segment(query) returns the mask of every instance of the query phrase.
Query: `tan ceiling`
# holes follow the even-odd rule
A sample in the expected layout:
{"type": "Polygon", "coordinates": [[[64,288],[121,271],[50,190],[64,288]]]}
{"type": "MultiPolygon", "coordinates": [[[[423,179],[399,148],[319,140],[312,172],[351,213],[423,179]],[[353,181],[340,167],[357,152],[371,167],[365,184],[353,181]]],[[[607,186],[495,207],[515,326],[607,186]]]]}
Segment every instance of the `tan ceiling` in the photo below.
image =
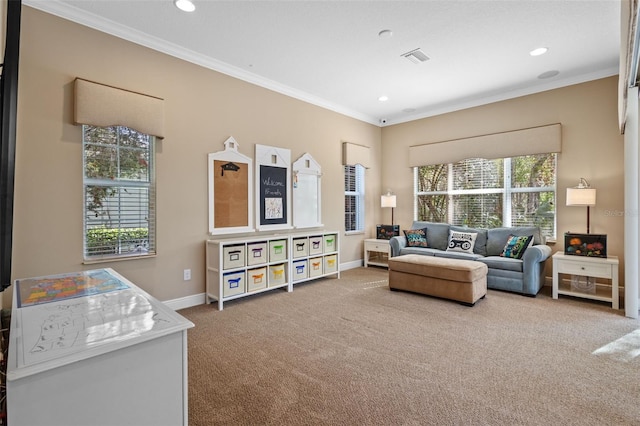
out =
{"type": "Polygon", "coordinates": [[[194,0],[196,11],[190,14],[178,10],[171,0],[22,0],[25,4],[140,44],[374,124],[388,125],[618,74],[620,46],[620,2],[616,0],[500,0],[350,1],[236,1],[194,0]],[[413,63],[401,55],[419,47],[431,59],[422,63],[413,63]],[[529,51],[540,46],[548,47],[548,53],[538,57],[529,56],[529,51]],[[381,30],[392,30],[392,37],[379,37],[381,30]],[[551,70],[559,73],[549,78],[538,78],[551,70]],[[377,100],[382,94],[390,98],[385,103],[377,100]]]}

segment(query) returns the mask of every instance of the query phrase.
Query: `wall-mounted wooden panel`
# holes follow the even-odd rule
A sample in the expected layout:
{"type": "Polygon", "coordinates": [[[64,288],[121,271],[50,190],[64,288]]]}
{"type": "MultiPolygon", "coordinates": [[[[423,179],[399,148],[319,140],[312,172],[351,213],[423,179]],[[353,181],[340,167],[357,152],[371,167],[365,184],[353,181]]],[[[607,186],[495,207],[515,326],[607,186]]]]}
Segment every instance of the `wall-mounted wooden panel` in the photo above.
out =
{"type": "Polygon", "coordinates": [[[238,143],[231,137],[224,142],[225,150],[214,153],[208,154],[209,214],[209,233],[214,234],[223,234],[253,231],[252,220],[252,200],[250,183],[252,179],[252,160],[238,152],[238,143]]]}

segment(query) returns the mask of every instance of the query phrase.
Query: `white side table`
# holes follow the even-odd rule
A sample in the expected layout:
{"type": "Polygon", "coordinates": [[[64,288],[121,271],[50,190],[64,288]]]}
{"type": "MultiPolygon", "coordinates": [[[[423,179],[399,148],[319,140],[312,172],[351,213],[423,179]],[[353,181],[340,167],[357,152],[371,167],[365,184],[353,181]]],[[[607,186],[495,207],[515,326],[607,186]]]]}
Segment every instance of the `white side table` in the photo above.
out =
{"type": "Polygon", "coordinates": [[[371,265],[386,267],[388,267],[388,259],[390,256],[390,247],[389,240],[379,239],[364,239],[364,267],[371,265]],[[371,253],[375,253],[374,258],[371,257],[371,253]]]}
{"type": "Polygon", "coordinates": [[[559,294],[601,301],[610,302],[613,309],[619,309],[619,291],[618,274],[619,264],[618,257],[614,256],[610,256],[606,258],[588,257],[570,255],[566,255],[561,252],[557,252],[552,256],[553,262],[553,280],[552,295],[553,299],[557,299],[559,294]],[[591,293],[576,291],[572,291],[571,286],[561,282],[560,278],[560,274],[580,275],[581,276],[611,279],[610,291],[608,285],[604,285],[596,282],[595,292],[591,293]]]}

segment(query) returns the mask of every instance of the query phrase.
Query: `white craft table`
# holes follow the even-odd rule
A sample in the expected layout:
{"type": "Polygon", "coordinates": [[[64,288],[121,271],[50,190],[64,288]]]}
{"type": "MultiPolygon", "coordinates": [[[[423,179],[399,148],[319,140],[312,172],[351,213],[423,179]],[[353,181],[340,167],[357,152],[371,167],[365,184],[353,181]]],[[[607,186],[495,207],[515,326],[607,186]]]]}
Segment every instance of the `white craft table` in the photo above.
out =
{"type": "Polygon", "coordinates": [[[13,426],[60,425],[184,425],[188,424],[187,329],[193,327],[192,323],[149,295],[111,268],[60,275],[15,280],[14,286],[7,373],[7,403],[8,423],[13,426]]]}

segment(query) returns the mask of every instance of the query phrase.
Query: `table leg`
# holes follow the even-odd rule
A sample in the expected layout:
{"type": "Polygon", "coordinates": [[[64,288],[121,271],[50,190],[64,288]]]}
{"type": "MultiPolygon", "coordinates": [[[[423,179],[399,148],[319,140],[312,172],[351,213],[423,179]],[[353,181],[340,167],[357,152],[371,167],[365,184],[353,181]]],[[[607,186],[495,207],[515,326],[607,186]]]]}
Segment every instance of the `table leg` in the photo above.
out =
{"type": "Polygon", "coordinates": [[[619,309],[619,294],[618,273],[618,269],[617,265],[614,267],[612,267],[612,307],[615,311],[619,309]]]}

